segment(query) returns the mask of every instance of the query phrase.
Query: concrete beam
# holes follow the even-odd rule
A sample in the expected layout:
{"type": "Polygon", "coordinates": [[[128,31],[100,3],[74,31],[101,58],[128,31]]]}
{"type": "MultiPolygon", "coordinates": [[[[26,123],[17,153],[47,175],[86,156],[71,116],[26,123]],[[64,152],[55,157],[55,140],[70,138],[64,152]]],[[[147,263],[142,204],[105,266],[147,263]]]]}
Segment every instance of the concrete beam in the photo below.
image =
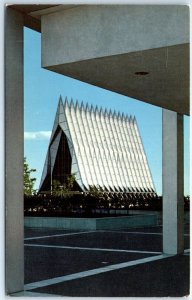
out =
{"type": "Polygon", "coordinates": [[[5,148],[6,154],[5,161],[6,183],[6,250],[5,254],[6,258],[6,291],[8,294],[16,292],[22,291],[24,287],[24,251],[23,240],[24,236],[23,199],[23,15],[10,8],[6,8],[5,43],[5,110],[5,121],[6,135],[5,148]]]}
{"type": "Polygon", "coordinates": [[[171,111],[163,109],[163,252],[167,254],[178,254],[183,253],[184,249],[184,182],[184,178],[183,151],[183,116],[171,111]]]}
{"type": "Polygon", "coordinates": [[[90,59],[123,54],[152,49],[182,44],[189,43],[189,10],[188,6],[174,5],[88,5],[86,6],[79,6],[70,9],[48,14],[41,17],[42,29],[42,50],[43,54],[42,61],[43,66],[47,67],[51,65],[65,64],[90,59]]]}

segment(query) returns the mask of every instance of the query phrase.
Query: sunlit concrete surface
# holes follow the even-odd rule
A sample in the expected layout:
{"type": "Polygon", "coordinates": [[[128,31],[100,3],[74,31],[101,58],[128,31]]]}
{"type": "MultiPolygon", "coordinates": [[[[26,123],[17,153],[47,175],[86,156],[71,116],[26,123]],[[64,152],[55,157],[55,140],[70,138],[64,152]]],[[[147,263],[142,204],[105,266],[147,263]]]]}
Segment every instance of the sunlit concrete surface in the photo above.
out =
{"type": "Polygon", "coordinates": [[[175,112],[163,109],[163,114],[163,237],[164,245],[163,249],[164,253],[169,253],[176,254],[183,253],[184,247],[183,233],[184,227],[184,199],[183,195],[184,185],[184,173],[183,141],[183,116],[175,112]]]}

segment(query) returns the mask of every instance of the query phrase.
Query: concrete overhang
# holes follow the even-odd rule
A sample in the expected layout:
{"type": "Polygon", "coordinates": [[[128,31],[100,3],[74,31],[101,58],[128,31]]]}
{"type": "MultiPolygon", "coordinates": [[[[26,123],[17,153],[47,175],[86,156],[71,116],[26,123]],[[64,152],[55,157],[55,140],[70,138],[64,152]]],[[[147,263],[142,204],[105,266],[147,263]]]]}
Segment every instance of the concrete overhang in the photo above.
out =
{"type": "Polygon", "coordinates": [[[80,5],[76,6],[70,5],[57,5],[27,12],[31,17],[41,23],[42,39],[42,66],[47,69],[121,94],[183,114],[189,115],[189,7],[181,5],[80,5]]]}
{"type": "Polygon", "coordinates": [[[62,64],[50,66],[46,66],[47,69],[91,84],[109,90],[155,105],[187,115],[189,114],[189,45],[184,43],[183,45],[179,45],[130,53],[86,60],[66,64],[62,64]]]}
{"type": "Polygon", "coordinates": [[[76,7],[76,5],[55,5],[33,4],[18,4],[16,5],[9,5],[8,7],[18,11],[19,12],[23,14],[24,18],[24,26],[28,27],[39,32],[41,32],[41,15],[44,15],[58,11],[64,10],[76,7]]]}

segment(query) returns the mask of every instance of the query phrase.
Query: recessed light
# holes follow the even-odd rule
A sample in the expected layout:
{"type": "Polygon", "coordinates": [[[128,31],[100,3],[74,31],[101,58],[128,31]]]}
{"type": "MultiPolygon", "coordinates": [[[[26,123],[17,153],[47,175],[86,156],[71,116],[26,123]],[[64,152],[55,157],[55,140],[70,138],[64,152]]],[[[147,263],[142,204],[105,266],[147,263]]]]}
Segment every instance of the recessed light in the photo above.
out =
{"type": "Polygon", "coordinates": [[[138,71],[140,72],[135,72],[135,75],[144,76],[144,75],[148,75],[149,73],[150,72],[142,71],[138,71]]]}

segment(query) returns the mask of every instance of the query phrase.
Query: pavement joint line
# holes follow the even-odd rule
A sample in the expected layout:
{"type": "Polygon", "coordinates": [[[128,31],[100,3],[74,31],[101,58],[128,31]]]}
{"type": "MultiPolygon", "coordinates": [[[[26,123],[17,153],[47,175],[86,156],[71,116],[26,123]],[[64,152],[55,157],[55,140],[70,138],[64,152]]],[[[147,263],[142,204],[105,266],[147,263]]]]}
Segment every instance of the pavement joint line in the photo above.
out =
{"type": "MultiPolygon", "coordinates": [[[[141,235],[163,235],[163,233],[157,233],[153,232],[155,233],[151,232],[133,232],[125,231],[127,232],[123,231],[118,231],[106,230],[106,232],[110,232],[121,233],[130,234],[134,234],[138,235],[136,234],[141,235]]],[[[188,234],[184,234],[184,236],[191,236],[188,234]]]]}
{"type": "Polygon", "coordinates": [[[62,276],[50,279],[40,281],[27,284],[24,286],[24,290],[31,290],[48,286],[65,282],[77,279],[81,279],[87,277],[99,274],[104,273],[121,269],[138,265],[147,263],[163,259],[174,256],[176,255],[168,255],[162,254],[156,256],[145,258],[140,259],[111,265],[104,267],[80,272],[72,274],[62,276]]]}
{"type": "MultiPolygon", "coordinates": [[[[92,233],[107,232],[121,233],[125,234],[129,234],[144,235],[162,235],[162,233],[154,233],[138,232],[130,232],[110,231],[98,230],[96,231],[92,231],[78,232],[68,233],[52,235],[43,236],[33,237],[24,238],[24,241],[29,240],[34,240],[39,239],[50,238],[66,236],[76,235],[92,233]]],[[[184,234],[184,236],[189,236],[189,234],[184,234]]]]}
{"type": "Polygon", "coordinates": [[[116,232],[129,234],[144,235],[162,235],[162,233],[158,233],[144,232],[125,232],[113,231],[109,231],[112,232],[116,232]]]}
{"type": "Polygon", "coordinates": [[[160,254],[163,252],[159,252],[140,250],[130,250],[120,249],[96,248],[82,247],[64,246],[53,245],[39,244],[24,244],[24,246],[31,247],[37,247],[50,248],[67,249],[82,250],[95,251],[99,251],[116,252],[133,253],[150,254],[160,254]]]}
{"type": "Polygon", "coordinates": [[[33,297],[62,297],[61,295],[51,294],[52,293],[47,294],[49,293],[44,293],[25,291],[20,291],[22,292],[18,292],[16,293],[10,294],[10,296],[17,297],[25,297],[23,296],[30,297],[28,296],[33,297]]]}
{"type": "MultiPolygon", "coordinates": [[[[162,233],[158,233],[144,232],[130,232],[118,231],[100,230],[95,230],[93,231],[76,232],[68,233],[58,234],[52,235],[40,236],[36,237],[32,237],[24,238],[24,240],[32,240],[48,238],[57,237],[67,236],[76,235],[92,233],[107,232],[119,233],[128,234],[145,235],[162,235],[162,233]]],[[[184,236],[191,236],[188,234],[184,234],[184,236]]]]}
{"type": "Polygon", "coordinates": [[[24,238],[24,240],[28,240],[39,239],[48,238],[57,237],[64,236],[77,235],[82,234],[93,233],[97,231],[85,231],[83,232],[77,232],[67,233],[52,235],[42,236],[36,237],[32,237],[24,238]]]}

